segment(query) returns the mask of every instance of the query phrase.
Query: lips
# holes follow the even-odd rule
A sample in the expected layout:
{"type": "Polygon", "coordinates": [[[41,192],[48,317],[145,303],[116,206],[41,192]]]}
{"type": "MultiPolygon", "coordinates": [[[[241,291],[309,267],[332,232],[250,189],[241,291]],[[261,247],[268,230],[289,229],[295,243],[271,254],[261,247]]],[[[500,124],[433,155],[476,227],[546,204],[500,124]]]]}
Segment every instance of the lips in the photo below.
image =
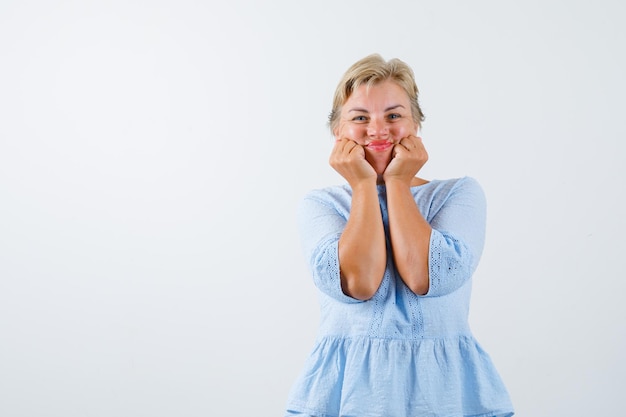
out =
{"type": "Polygon", "coordinates": [[[367,148],[373,151],[374,151],[378,152],[387,150],[393,146],[393,145],[394,144],[387,140],[375,140],[366,145],[367,148]]]}

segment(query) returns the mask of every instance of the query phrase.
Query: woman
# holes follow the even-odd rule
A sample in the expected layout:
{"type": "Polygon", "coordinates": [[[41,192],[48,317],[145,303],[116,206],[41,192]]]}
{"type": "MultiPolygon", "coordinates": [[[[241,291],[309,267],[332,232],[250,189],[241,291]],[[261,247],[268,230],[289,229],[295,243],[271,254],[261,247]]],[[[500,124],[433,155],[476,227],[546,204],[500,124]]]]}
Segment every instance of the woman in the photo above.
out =
{"type": "Polygon", "coordinates": [[[423,117],[412,70],[402,61],[394,59],[387,62],[376,54],[356,62],[346,73],[337,87],[329,122],[336,140],[329,163],[349,184],[311,191],[303,200],[299,213],[299,219],[304,251],[320,294],[321,314],[319,333],[313,350],[288,399],[287,415],[314,416],[394,417],[433,416],[512,416],[513,410],[507,391],[489,357],[472,336],[468,323],[471,278],[483,250],[485,227],[485,199],[481,187],[471,177],[428,181],[416,176],[427,160],[427,153],[418,134],[423,117]]]}

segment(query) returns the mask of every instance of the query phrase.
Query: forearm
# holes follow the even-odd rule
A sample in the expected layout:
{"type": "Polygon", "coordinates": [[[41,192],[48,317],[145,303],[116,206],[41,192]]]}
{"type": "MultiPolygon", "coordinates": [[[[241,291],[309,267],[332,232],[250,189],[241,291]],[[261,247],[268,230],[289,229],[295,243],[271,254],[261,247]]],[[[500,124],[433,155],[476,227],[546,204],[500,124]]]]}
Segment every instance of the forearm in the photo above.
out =
{"type": "Polygon", "coordinates": [[[429,288],[429,270],[428,261],[430,238],[432,229],[420,212],[410,190],[409,183],[391,180],[386,183],[391,245],[395,264],[398,271],[405,284],[415,293],[422,295],[427,293],[429,288]]]}
{"type": "Polygon", "coordinates": [[[383,278],[386,265],[386,247],[384,230],[375,181],[368,181],[353,187],[353,192],[349,219],[339,241],[338,251],[341,274],[342,290],[349,296],[363,300],[371,298],[377,290],[383,278]]]}

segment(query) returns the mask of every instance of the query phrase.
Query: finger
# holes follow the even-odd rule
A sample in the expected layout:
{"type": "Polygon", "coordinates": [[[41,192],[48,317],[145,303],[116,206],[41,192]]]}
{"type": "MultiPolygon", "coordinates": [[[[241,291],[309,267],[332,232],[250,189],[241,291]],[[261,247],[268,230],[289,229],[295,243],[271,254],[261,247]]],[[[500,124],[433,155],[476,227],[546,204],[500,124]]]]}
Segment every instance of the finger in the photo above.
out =
{"type": "Polygon", "coordinates": [[[408,150],[406,147],[399,142],[393,147],[393,149],[392,153],[394,158],[398,156],[400,154],[404,152],[407,152],[408,150]]]}
{"type": "Polygon", "coordinates": [[[359,152],[363,151],[363,147],[357,143],[352,141],[351,141],[350,145],[346,147],[348,153],[351,154],[355,152],[359,152]]]}
{"type": "Polygon", "coordinates": [[[407,152],[411,151],[412,148],[413,150],[413,146],[410,142],[410,141],[405,138],[399,141],[394,148],[395,153],[402,152],[407,152]]]}
{"type": "Polygon", "coordinates": [[[350,142],[351,141],[345,138],[341,138],[336,141],[335,146],[336,151],[340,153],[344,153],[346,150],[347,144],[348,146],[350,142]]]}
{"type": "Polygon", "coordinates": [[[407,142],[411,148],[414,148],[418,146],[420,142],[420,138],[412,135],[411,135],[404,139],[407,142]]]}
{"type": "Polygon", "coordinates": [[[362,147],[356,142],[350,139],[346,138],[343,138],[345,139],[342,139],[341,148],[341,152],[346,154],[350,154],[354,151],[362,147]]]}
{"type": "Polygon", "coordinates": [[[417,149],[423,146],[421,138],[416,136],[411,135],[401,140],[401,142],[403,146],[409,150],[412,150],[417,149]]]}

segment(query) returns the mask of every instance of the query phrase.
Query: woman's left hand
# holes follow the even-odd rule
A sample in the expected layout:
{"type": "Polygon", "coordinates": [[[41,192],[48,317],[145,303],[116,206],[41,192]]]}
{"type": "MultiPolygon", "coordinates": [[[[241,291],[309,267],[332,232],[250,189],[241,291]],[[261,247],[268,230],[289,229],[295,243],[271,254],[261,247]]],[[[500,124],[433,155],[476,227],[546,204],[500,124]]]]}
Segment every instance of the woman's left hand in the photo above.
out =
{"type": "Polygon", "coordinates": [[[410,185],[412,180],[428,160],[428,155],[420,137],[411,135],[400,140],[393,148],[393,157],[383,174],[383,178],[385,181],[396,179],[403,181],[410,185]]]}

